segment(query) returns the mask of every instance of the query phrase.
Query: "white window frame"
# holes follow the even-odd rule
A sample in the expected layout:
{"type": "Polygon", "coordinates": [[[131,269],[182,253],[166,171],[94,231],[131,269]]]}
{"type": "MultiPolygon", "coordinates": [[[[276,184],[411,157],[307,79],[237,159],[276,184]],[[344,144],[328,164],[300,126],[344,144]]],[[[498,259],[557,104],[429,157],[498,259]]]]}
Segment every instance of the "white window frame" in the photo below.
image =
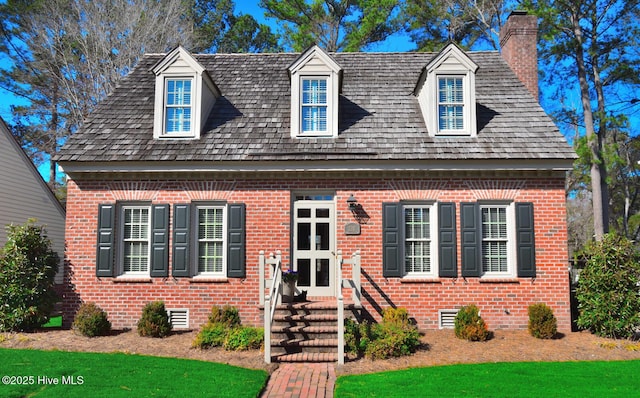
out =
{"type": "Polygon", "coordinates": [[[430,202],[413,202],[411,203],[403,203],[402,208],[402,226],[403,250],[404,254],[403,263],[403,275],[407,278],[434,278],[438,276],[438,252],[437,239],[438,235],[437,214],[437,204],[430,202]],[[417,272],[415,271],[411,272],[407,271],[407,259],[408,261],[407,244],[405,209],[410,209],[412,208],[419,208],[428,209],[429,213],[429,232],[430,236],[429,241],[429,247],[430,253],[429,257],[430,269],[428,272],[422,271],[417,272]]]}
{"type": "Polygon", "coordinates": [[[331,115],[329,111],[330,95],[330,77],[326,76],[300,76],[300,95],[299,103],[300,121],[299,119],[300,127],[299,126],[300,136],[330,136],[331,115]],[[305,81],[325,81],[325,103],[317,103],[312,102],[308,103],[305,103],[304,98],[305,93],[304,86],[305,81]],[[307,130],[304,128],[305,124],[304,111],[305,108],[324,108],[325,116],[325,130],[307,130]]]}
{"type": "Polygon", "coordinates": [[[226,277],[227,263],[227,206],[223,204],[195,204],[194,229],[194,238],[195,248],[194,246],[195,260],[195,277],[226,277]],[[200,210],[215,209],[222,211],[222,239],[208,239],[206,240],[200,237],[200,210]],[[222,264],[220,271],[200,271],[200,242],[221,242],[222,244],[221,250],[222,252],[221,260],[222,264]]]}
{"type": "Polygon", "coordinates": [[[466,75],[446,74],[437,74],[436,85],[437,83],[436,92],[437,122],[438,134],[447,135],[456,135],[467,132],[469,123],[468,108],[469,105],[466,100],[468,89],[468,79],[466,75]],[[447,79],[460,79],[462,84],[462,102],[448,101],[440,102],[440,82],[447,79]],[[462,128],[441,128],[442,117],[440,110],[440,106],[449,107],[462,106],[462,128]]]}
{"type": "MultiPolygon", "coordinates": [[[[296,84],[292,88],[294,92],[295,103],[292,103],[292,109],[296,109],[292,116],[292,130],[295,138],[302,137],[333,137],[337,136],[337,96],[335,92],[338,88],[334,87],[337,79],[330,75],[318,74],[302,74],[296,80],[296,84]],[[305,80],[322,80],[326,81],[326,100],[325,104],[317,104],[320,106],[324,106],[326,110],[326,130],[304,130],[303,108],[306,106],[303,101],[304,92],[303,88],[305,80]]],[[[310,104],[307,106],[312,106],[315,104],[310,104]]]]}
{"type": "Polygon", "coordinates": [[[163,92],[164,96],[163,101],[163,135],[167,137],[190,137],[194,136],[195,116],[195,106],[194,102],[195,98],[195,80],[193,76],[165,76],[163,92]],[[182,105],[168,104],[168,99],[169,91],[168,87],[170,82],[177,82],[181,81],[190,83],[190,103],[188,106],[182,105]],[[170,108],[190,108],[189,126],[189,130],[168,131],[167,124],[168,113],[170,108]]]}
{"type": "Polygon", "coordinates": [[[482,277],[487,278],[515,278],[517,273],[516,242],[515,203],[480,203],[479,207],[480,217],[480,225],[481,231],[480,235],[481,243],[482,277]],[[506,215],[506,240],[506,250],[507,270],[503,272],[489,271],[484,271],[484,260],[485,256],[484,247],[484,225],[482,218],[483,209],[489,209],[496,208],[505,209],[506,215]]]}
{"type": "MultiPolygon", "coordinates": [[[[120,270],[119,275],[125,277],[150,277],[151,261],[151,248],[152,244],[151,240],[152,234],[152,210],[151,205],[143,205],[127,204],[121,206],[118,213],[120,220],[118,233],[120,250],[118,265],[120,270]],[[144,271],[125,271],[125,255],[127,243],[129,239],[125,238],[125,224],[126,220],[125,213],[131,210],[147,210],[148,217],[147,222],[147,236],[146,240],[147,244],[147,251],[146,255],[147,259],[147,269],[144,271]]],[[[143,239],[130,239],[133,241],[143,242],[143,239]]]]}

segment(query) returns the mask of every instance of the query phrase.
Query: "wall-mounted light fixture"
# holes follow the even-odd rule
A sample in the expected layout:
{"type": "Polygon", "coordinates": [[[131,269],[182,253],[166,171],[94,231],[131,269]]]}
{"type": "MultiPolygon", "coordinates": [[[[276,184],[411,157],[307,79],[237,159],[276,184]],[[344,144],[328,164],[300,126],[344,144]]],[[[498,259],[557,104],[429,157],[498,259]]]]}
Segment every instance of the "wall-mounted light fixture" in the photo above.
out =
{"type": "Polygon", "coordinates": [[[353,212],[357,210],[357,200],[352,193],[349,198],[348,198],[346,202],[347,202],[349,210],[353,212]]]}

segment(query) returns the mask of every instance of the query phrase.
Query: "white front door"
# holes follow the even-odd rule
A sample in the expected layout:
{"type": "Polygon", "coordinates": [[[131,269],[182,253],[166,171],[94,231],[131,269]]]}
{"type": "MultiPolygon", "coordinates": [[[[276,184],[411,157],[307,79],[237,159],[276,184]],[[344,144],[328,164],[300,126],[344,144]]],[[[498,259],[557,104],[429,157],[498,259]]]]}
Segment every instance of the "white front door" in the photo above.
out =
{"type": "Polygon", "coordinates": [[[309,296],[335,296],[335,205],[333,200],[302,200],[294,201],[293,250],[293,260],[294,268],[299,274],[297,284],[298,290],[306,290],[309,296]]]}

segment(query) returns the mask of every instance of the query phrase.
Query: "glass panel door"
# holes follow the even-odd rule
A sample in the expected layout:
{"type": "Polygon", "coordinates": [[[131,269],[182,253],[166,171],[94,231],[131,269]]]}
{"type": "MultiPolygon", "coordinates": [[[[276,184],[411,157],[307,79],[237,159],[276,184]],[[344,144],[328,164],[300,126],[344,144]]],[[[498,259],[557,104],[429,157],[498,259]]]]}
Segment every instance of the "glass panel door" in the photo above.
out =
{"type": "Polygon", "coordinates": [[[333,200],[309,200],[305,198],[297,198],[294,204],[294,211],[293,264],[299,275],[297,285],[299,290],[306,290],[309,296],[331,296],[335,294],[334,280],[335,276],[334,262],[335,242],[335,206],[333,200]]]}

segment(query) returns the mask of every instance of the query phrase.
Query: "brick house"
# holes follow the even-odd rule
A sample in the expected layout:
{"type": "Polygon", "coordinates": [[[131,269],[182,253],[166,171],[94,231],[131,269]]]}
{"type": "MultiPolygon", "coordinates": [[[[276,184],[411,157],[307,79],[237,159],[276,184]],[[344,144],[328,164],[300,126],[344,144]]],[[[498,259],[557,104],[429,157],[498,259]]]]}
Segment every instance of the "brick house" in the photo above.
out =
{"type": "MultiPolygon", "coordinates": [[[[544,302],[554,309],[561,330],[570,330],[565,193],[565,175],[576,155],[537,102],[536,18],[514,12],[502,33],[503,51],[465,52],[452,43],[437,53],[328,53],[315,46],[300,54],[192,54],[179,47],[167,54],[147,54],[65,145],[57,160],[69,176],[66,226],[67,254],[65,305],[67,323],[81,302],[95,302],[107,311],[114,327],[134,327],[146,302],[160,299],[181,318],[182,327],[199,328],[213,305],[229,304],[238,307],[244,324],[260,325],[266,291],[259,253],[282,251],[283,268],[299,271],[298,290],[305,290],[312,300],[334,299],[344,286],[337,280],[339,253],[360,253],[361,310],[376,320],[386,307],[405,307],[420,329],[442,328],[462,305],[477,304],[490,328],[526,329],[528,304],[544,302]]],[[[347,263],[339,272],[355,279],[347,263]]]]}

